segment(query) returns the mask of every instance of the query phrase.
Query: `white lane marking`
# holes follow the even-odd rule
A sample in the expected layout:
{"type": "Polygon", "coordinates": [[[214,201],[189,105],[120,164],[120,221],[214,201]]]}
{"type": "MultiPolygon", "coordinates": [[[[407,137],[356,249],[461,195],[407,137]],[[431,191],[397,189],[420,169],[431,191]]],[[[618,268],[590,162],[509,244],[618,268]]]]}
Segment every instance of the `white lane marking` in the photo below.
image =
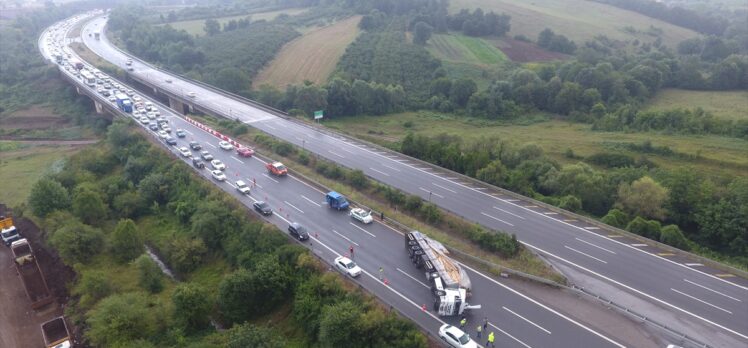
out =
{"type": "Polygon", "coordinates": [[[503,223],[508,225],[510,226],[514,226],[514,225],[508,222],[493,216],[488,214],[484,212],[481,212],[481,214],[485,216],[503,223]]]}
{"type": "Polygon", "coordinates": [[[548,215],[558,215],[558,213],[556,212],[546,212],[543,214],[548,215]]]}
{"type": "Polygon", "coordinates": [[[302,198],[315,205],[319,207],[321,207],[321,205],[314,201],[310,199],[303,195],[301,195],[302,198]]]}
{"type": "Polygon", "coordinates": [[[684,265],[691,267],[697,267],[704,266],[703,264],[699,263],[684,263],[684,265]]]}
{"type": "Polygon", "coordinates": [[[539,325],[520,315],[504,306],[502,306],[503,309],[520,318],[548,334],[550,334],[552,333],[548,330],[539,325]]]}
{"type": "Polygon", "coordinates": [[[306,140],[300,137],[296,136],[295,135],[295,139],[296,139],[303,142],[304,141],[306,140]]]}
{"type": "Polygon", "coordinates": [[[303,214],[304,212],[300,209],[290,203],[286,201],[283,202],[285,203],[296,210],[302,213],[303,214]]]}
{"type": "Polygon", "coordinates": [[[338,148],[340,149],[351,154],[354,154],[354,152],[342,147],[338,148]]]}
{"type": "Polygon", "coordinates": [[[237,158],[233,156],[231,156],[231,158],[243,164],[245,164],[245,162],[240,159],[237,158]]]}
{"type": "Polygon", "coordinates": [[[474,187],[475,190],[485,190],[488,188],[480,187],[474,187]]]}
{"type": "Polygon", "coordinates": [[[607,264],[607,262],[603,260],[590,255],[586,253],[582,252],[578,250],[565,245],[563,246],[568,249],[576,252],[583,255],[598,261],[603,263],[607,264]]]}
{"type": "Polygon", "coordinates": [[[614,251],[607,249],[597,245],[581,239],[575,237],[575,239],[579,241],[589,245],[597,248],[603,250],[612,254],[616,254],[614,251]]]}
{"type": "Polygon", "coordinates": [[[233,188],[235,188],[237,187],[232,184],[229,182],[227,181],[225,182],[233,188]]]}
{"type": "Polygon", "coordinates": [[[631,246],[636,247],[647,247],[648,245],[649,244],[639,243],[633,243],[635,244],[631,244],[631,246]]]}
{"type": "Polygon", "coordinates": [[[369,167],[369,169],[376,172],[386,176],[388,177],[390,176],[389,174],[379,170],[369,167]]]}
{"type": "Polygon", "coordinates": [[[687,279],[682,279],[686,282],[702,288],[715,293],[723,296],[736,301],[738,302],[742,302],[743,301],[739,299],[725,294],[715,290],[702,285],[694,282],[687,279]]]}
{"type": "Polygon", "coordinates": [[[393,167],[385,164],[380,164],[383,166],[398,172],[400,172],[400,170],[393,167]]]}
{"type": "Polygon", "coordinates": [[[444,198],[445,197],[441,195],[433,192],[433,191],[428,190],[422,187],[419,187],[419,189],[432,195],[436,196],[440,198],[444,198]]]}
{"type": "Polygon", "coordinates": [[[521,200],[515,199],[507,199],[503,201],[510,202],[516,202],[521,200]]]}
{"type": "Polygon", "coordinates": [[[428,289],[430,289],[430,287],[426,284],[412,276],[408,274],[399,268],[396,268],[396,270],[400,272],[404,275],[415,281],[421,285],[428,289]]]}
{"type": "Polygon", "coordinates": [[[264,173],[262,173],[262,177],[263,176],[275,182],[275,183],[279,183],[279,181],[278,181],[264,173]]]}
{"type": "Polygon", "coordinates": [[[464,264],[458,262],[459,265],[481,276],[487,280],[503,288],[548,311],[562,318],[595,335],[620,348],[624,348],[626,347],[594,330],[575,320],[543,304],[508,286],[503,284],[492,278],[487,276],[480,272],[464,264]]]}
{"type": "Polygon", "coordinates": [[[497,326],[489,322],[488,324],[504,334],[505,335],[511,338],[522,345],[527,348],[532,348],[532,347],[518,339],[513,336],[497,326]]]}
{"type": "Polygon", "coordinates": [[[597,227],[591,226],[593,227],[584,227],[584,229],[589,230],[598,230],[601,228],[597,227]]]}
{"type": "Polygon", "coordinates": [[[362,228],[351,222],[350,224],[360,230],[372,236],[372,237],[376,237],[377,236],[372,233],[362,228]]]}
{"type": "Polygon", "coordinates": [[[324,195],[327,192],[324,192],[313,186],[305,182],[290,174],[288,174],[289,177],[307,186],[315,191],[316,191],[324,195]]]}
{"type": "Polygon", "coordinates": [[[214,148],[215,149],[216,149],[218,148],[214,145],[210,143],[205,143],[208,145],[214,148]]]}
{"type": "Polygon", "coordinates": [[[441,188],[445,190],[456,194],[457,192],[451,189],[445,187],[441,185],[437,184],[433,182],[432,183],[433,185],[437,187],[441,188]]]}
{"type": "Polygon", "coordinates": [[[359,246],[359,244],[353,241],[347,237],[341,234],[335,230],[333,230],[331,231],[338,235],[342,238],[353,244],[357,246],[359,246]]]}
{"type": "Polygon", "coordinates": [[[277,130],[275,127],[271,126],[266,123],[263,125],[266,126],[268,128],[275,130],[277,130]]]}
{"type": "Polygon", "coordinates": [[[689,315],[734,334],[748,340],[748,335],[745,335],[703,317],[697,315],[691,312],[671,304],[665,301],[639,290],[596,272],[551,253],[523,241],[523,244],[538,251],[558,259],[603,279],[651,299],[689,315]]]}
{"type": "Polygon", "coordinates": [[[508,211],[498,207],[494,206],[493,207],[493,208],[498,210],[516,217],[521,219],[524,220],[525,220],[525,218],[521,216],[508,211]]]}
{"type": "Polygon", "coordinates": [[[328,150],[328,152],[339,157],[344,158],[346,157],[344,156],[339,154],[331,150],[328,150]]]}
{"type": "Polygon", "coordinates": [[[189,134],[194,136],[194,134],[188,130],[186,129],[182,129],[189,134]]]}
{"type": "Polygon", "coordinates": [[[672,288],[669,289],[671,290],[682,295],[710,306],[717,309],[721,310],[727,313],[732,314],[732,312],[705,301],[683,292],[672,288]]]}

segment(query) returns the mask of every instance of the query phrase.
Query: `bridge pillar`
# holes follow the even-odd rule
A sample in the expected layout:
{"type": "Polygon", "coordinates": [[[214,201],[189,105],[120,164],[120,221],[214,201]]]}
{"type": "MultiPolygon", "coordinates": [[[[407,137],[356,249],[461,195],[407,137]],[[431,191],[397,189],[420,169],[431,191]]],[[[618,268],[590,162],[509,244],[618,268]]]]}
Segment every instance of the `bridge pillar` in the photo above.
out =
{"type": "Polygon", "coordinates": [[[185,109],[185,104],[180,101],[180,100],[170,97],[169,98],[169,107],[172,109],[177,111],[182,114],[186,114],[185,109]]]}
{"type": "Polygon", "coordinates": [[[104,114],[104,111],[103,106],[100,102],[96,101],[94,101],[95,109],[97,114],[104,114]]]}

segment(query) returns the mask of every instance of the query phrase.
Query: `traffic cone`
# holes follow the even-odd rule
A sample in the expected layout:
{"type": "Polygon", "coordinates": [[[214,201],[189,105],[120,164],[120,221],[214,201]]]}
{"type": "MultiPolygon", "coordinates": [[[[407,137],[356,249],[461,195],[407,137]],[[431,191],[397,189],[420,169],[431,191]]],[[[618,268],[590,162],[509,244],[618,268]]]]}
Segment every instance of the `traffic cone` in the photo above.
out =
{"type": "Polygon", "coordinates": [[[427,310],[426,304],[423,304],[421,308],[422,310],[422,311],[426,312],[427,310]]]}
{"type": "Polygon", "coordinates": [[[384,282],[385,285],[389,285],[389,283],[387,279],[385,278],[383,282],[384,282]]]}

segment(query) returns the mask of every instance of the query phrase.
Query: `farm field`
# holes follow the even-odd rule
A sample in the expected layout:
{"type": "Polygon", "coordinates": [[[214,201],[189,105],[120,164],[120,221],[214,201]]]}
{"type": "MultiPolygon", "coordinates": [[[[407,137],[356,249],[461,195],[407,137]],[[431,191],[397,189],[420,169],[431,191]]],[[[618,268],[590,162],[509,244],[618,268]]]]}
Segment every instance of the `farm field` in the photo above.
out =
{"type": "Polygon", "coordinates": [[[647,153],[646,157],[661,167],[670,168],[678,166],[689,166],[718,177],[727,173],[734,175],[748,175],[748,141],[720,136],[669,135],[657,133],[592,132],[590,125],[556,120],[542,121],[528,125],[506,124],[496,121],[458,117],[426,111],[379,116],[366,116],[345,118],[325,121],[324,125],[379,144],[397,143],[409,132],[431,136],[443,133],[461,136],[466,142],[477,138],[494,136],[521,144],[534,143],[542,147],[549,156],[562,163],[573,163],[579,161],[565,157],[566,149],[572,149],[577,156],[586,156],[605,151],[620,151],[638,158],[640,154],[625,150],[620,150],[620,145],[628,143],[640,144],[650,140],[653,146],[667,146],[675,152],[684,156],[662,156],[647,153]],[[411,127],[404,127],[407,121],[411,127]]]}
{"type": "Polygon", "coordinates": [[[610,38],[627,41],[636,39],[647,42],[654,41],[655,37],[646,33],[652,26],[663,30],[662,38],[664,44],[672,48],[679,42],[685,39],[698,36],[696,32],[633,12],[620,9],[608,5],[582,0],[536,0],[532,1],[514,0],[452,0],[450,4],[450,12],[453,13],[465,8],[472,10],[476,8],[482,8],[485,12],[492,11],[499,13],[504,12],[511,16],[511,30],[508,34],[509,37],[520,34],[534,40],[543,29],[547,27],[559,34],[565,35],[579,44],[598,35],[605,35],[610,38]],[[623,29],[628,26],[635,28],[638,32],[632,33],[623,29]]]}
{"type": "MultiPolygon", "coordinates": [[[[237,20],[251,17],[251,21],[266,20],[271,21],[281,14],[296,15],[304,12],[308,10],[307,8],[293,8],[289,9],[285,9],[276,11],[253,13],[242,15],[214,18],[222,25],[232,20],[237,20]]],[[[205,34],[204,29],[204,25],[205,19],[182,21],[167,23],[163,24],[163,26],[167,24],[178,30],[185,30],[190,34],[196,36],[205,34]]]]}
{"type": "Polygon", "coordinates": [[[307,80],[319,84],[325,82],[333,71],[348,45],[354,41],[359,32],[358,26],[361,16],[355,16],[307,33],[285,45],[271,62],[261,70],[252,83],[255,88],[266,83],[281,89],[291,84],[300,84],[307,80]]]}
{"type": "Polygon", "coordinates": [[[645,110],[663,110],[679,108],[685,108],[690,109],[700,107],[706,111],[711,112],[716,118],[731,119],[748,119],[748,91],[695,91],[676,89],[664,89],[659,92],[650,102],[645,105],[645,110]]]}
{"type": "Polygon", "coordinates": [[[431,37],[426,47],[436,58],[447,61],[468,63],[478,65],[488,65],[501,63],[508,59],[504,53],[489,42],[480,38],[475,38],[463,35],[451,34],[436,34],[431,37]]]}

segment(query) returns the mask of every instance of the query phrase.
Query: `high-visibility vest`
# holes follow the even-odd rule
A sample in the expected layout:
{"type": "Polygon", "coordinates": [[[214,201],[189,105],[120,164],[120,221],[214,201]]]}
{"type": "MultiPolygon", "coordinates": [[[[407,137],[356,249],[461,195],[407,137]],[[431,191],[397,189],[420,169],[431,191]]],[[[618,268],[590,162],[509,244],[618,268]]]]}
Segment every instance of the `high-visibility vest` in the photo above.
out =
{"type": "Polygon", "coordinates": [[[463,326],[466,324],[466,319],[462,319],[460,322],[460,325],[463,326]]]}
{"type": "Polygon", "coordinates": [[[494,336],[494,332],[491,332],[488,337],[488,341],[492,343],[493,343],[495,339],[494,336]]]}
{"type": "Polygon", "coordinates": [[[477,328],[477,332],[481,332],[482,330],[482,326],[479,325],[477,328]]]}

